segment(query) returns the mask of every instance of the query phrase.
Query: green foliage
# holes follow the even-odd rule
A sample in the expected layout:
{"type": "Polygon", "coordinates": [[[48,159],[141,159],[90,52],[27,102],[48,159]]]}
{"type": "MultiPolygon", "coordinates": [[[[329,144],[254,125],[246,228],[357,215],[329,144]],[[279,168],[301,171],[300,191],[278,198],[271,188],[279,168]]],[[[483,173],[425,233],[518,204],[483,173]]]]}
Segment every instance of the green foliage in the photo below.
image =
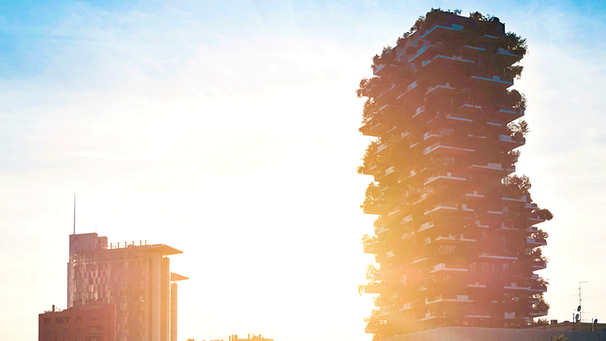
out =
{"type": "Polygon", "coordinates": [[[378,203],[381,199],[381,193],[379,185],[373,182],[371,182],[367,188],[365,195],[365,199],[364,202],[360,207],[363,209],[369,208],[369,207],[378,203]]]}
{"type": "Polygon", "coordinates": [[[504,69],[504,76],[514,79],[520,79],[523,68],[523,66],[519,65],[513,65],[504,69]]]}
{"type": "Polygon", "coordinates": [[[505,36],[501,41],[500,47],[505,49],[516,55],[523,56],[527,53],[528,48],[526,39],[512,32],[507,32],[505,36]]]}
{"type": "Polygon", "coordinates": [[[364,247],[365,248],[366,248],[377,243],[378,241],[378,239],[376,235],[371,236],[368,234],[364,234],[362,238],[362,243],[364,247]]]}
{"type": "Polygon", "coordinates": [[[515,111],[526,110],[526,99],[523,94],[516,90],[512,90],[504,93],[502,100],[502,104],[507,107],[512,107],[515,111]]]}
{"type": "Polygon", "coordinates": [[[508,125],[508,129],[510,130],[512,135],[515,140],[520,141],[524,141],[524,138],[526,134],[530,132],[529,126],[526,120],[520,120],[519,121],[513,122],[508,125]]]}
{"type": "Polygon", "coordinates": [[[370,123],[378,114],[378,107],[376,103],[373,99],[369,98],[368,98],[364,104],[363,111],[362,125],[370,123]]]}
{"type": "Polygon", "coordinates": [[[503,184],[506,190],[507,194],[511,195],[514,197],[520,197],[524,195],[528,195],[528,191],[529,191],[531,187],[531,183],[528,177],[524,175],[520,176],[516,175],[511,175],[506,177],[502,180],[502,184],[503,184]]]}
{"type": "Polygon", "coordinates": [[[553,337],[553,340],[556,341],[568,341],[568,338],[566,337],[562,334],[561,334],[558,336],[553,337]]]}
{"type": "Polygon", "coordinates": [[[534,213],[537,214],[540,219],[547,220],[547,221],[553,219],[553,214],[547,209],[541,209],[539,208],[535,210],[534,213]]]}
{"type": "Polygon", "coordinates": [[[372,263],[371,263],[367,265],[366,274],[365,276],[367,285],[375,284],[379,282],[379,269],[376,264],[372,263]]]}

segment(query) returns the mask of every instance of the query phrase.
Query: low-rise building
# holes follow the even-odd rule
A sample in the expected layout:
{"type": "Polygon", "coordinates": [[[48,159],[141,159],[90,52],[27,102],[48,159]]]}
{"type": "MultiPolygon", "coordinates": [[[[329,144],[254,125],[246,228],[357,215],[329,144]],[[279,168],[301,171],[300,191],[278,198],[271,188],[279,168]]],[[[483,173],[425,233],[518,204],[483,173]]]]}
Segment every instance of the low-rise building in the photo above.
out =
{"type": "Polygon", "coordinates": [[[52,310],[39,314],[39,341],[67,340],[72,341],[115,341],[116,321],[115,304],[93,304],[91,305],[77,305],[65,310],[57,310],[54,305],[52,310]]]}

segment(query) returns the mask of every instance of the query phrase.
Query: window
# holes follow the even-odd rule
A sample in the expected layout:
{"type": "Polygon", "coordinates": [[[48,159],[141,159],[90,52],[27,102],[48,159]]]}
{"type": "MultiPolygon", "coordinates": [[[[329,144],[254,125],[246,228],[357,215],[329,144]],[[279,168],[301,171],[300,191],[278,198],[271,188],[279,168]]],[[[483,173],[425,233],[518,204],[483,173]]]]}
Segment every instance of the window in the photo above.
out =
{"type": "Polygon", "coordinates": [[[50,324],[51,322],[51,318],[44,318],[43,323],[46,324],[50,324]]]}
{"type": "Polygon", "coordinates": [[[76,316],[76,322],[81,322],[82,321],[82,317],[80,316],[76,316]]]}

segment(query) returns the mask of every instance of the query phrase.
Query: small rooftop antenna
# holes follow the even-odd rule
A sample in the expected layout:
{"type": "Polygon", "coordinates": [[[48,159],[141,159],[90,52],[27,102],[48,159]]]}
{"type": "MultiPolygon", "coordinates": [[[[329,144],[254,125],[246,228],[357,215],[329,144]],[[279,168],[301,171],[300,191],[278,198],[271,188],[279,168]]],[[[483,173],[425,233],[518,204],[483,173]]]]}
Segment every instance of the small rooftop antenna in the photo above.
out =
{"type": "Polygon", "coordinates": [[[581,284],[583,283],[587,283],[587,281],[579,281],[578,294],[579,300],[579,304],[577,308],[577,311],[576,318],[573,318],[578,322],[582,322],[582,312],[583,314],[582,307],[582,303],[581,288],[581,284]]]}
{"type": "Polygon", "coordinates": [[[73,233],[75,236],[76,228],[76,193],[74,193],[74,210],[73,227],[73,233]]]}

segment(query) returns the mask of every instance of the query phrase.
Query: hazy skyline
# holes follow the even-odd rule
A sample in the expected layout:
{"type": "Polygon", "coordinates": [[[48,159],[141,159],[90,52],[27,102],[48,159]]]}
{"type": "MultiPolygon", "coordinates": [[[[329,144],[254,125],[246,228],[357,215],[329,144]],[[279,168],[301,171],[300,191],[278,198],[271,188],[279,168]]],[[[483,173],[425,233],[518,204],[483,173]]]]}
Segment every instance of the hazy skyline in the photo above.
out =
{"type": "Polygon", "coordinates": [[[372,310],[372,299],[356,293],[372,256],[362,254],[361,236],[372,231],[373,216],[364,216],[359,206],[371,177],[355,173],[368,141],[359,131],[363,101],[354,95],[360,79],[371,75],[371,58],[409,29],[417,18],[434,7],[495,15],[512,31],[528,39],[529,53],[523,58],[524,72],[515,85],[528,99],[526,118],[531,127],[516,172],[531,177],[533,200],[554,213],[554,219],[539,226],[551,235],[543,254],[551,260],[541,274],[551,282],[545,297],[552,307],[547,318],[570,319],[578,301],[574,289],[584,279],[584,317],[606,320],[602,245],[606,232],[599,226],[602,196],[606,188],[606,142],[604,110],[606,5],[588,2],[396,2],[250,2],[84,2],[60,1],[0,5],[0,123],[0,248],[2,281],[0,297],[1,340],[33,340],[37,332],[37,315],[53,305],[65,307],[68,236],[72,231],[73,192],[78,194],[78,233],[97,232],[111,242],[141,240],[167,244],[185,252],[172,260],[172,269],[191,278],[179,287],[179,337],[198,340],[259,333],[276,340],[369,340],[363,319],[372,310]]]}

